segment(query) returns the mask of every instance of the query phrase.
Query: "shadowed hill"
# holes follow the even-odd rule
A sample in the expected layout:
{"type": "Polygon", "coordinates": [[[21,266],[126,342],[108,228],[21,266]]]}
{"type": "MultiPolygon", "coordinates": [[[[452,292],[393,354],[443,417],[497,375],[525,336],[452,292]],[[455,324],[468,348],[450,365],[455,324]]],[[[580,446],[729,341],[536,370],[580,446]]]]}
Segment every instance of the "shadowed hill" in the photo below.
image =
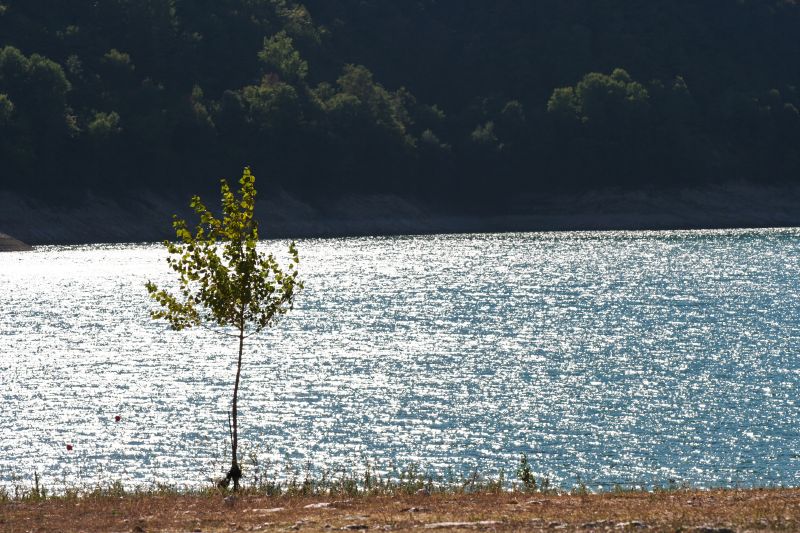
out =
{"type": "Polygon", "coordinates": [[[218,178],[237,174],[244,164],[294,197],[316,206],[354,195],[390,195],[429,206],[435,211],[475,216],[513,215],[520,197],[575,195],[604,190],[656,192],[714,187],[741,181],[758,187],[793,186],[800,175],[800,3],[786,0],[616,2],[612,0],[459,2],[387,0],[167,0],[52,3],[44,0],[0,0],[0,190],[67,207],[78,205],[86,190],[117,201],[137,190],[169,194],[211,189],[218,178]]]}

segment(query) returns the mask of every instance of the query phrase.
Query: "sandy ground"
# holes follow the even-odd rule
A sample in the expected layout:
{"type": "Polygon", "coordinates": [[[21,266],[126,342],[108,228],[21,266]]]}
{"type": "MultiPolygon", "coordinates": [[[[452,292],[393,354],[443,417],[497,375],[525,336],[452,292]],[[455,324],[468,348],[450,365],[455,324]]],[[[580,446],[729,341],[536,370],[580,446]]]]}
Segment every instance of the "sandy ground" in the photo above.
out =
{"type": "Polygon", "coordinates": [[[770,489],[765,490],[671,491],[667,492],[590,495],[548,495],[517,493],[458,495],[369,496],[350,499],[241,496],[234,501],[226,501],[224,495],[165,495],[61,499],[0,503],[0,532],[84,531],[89,532],[128,531],[138,533],[152,531],[190,531],[213,532],[253,531],[461,530],[471,531],[686,531],[723,533],[729,531],[800,531],[800,489],[770,489]]]}

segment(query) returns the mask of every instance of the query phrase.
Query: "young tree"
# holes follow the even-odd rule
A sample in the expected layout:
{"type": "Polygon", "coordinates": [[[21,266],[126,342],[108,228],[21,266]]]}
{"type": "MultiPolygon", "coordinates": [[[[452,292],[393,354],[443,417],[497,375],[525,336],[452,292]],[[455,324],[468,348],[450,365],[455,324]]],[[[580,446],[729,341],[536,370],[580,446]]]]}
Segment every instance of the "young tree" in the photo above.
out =
{"type": "Polygon", "coordinates": [[[174,330],[203,325],[235,332],[238,342],[238,356],[231,412],[231,467],[223,483],[226,487],[233,480],[233,490],[238,490],[242,474],[237,457],[238,437],[237,409],[244,340],[270,326],[282,315],[291,310],[296,292],[304,286],[298,276],[299,255],[294,242],[289,245],[290,263],[283,269],[272,254],[266,255],[257,250],[258,225],[253,216],[256,193],[254,185],[255,179],[249,168],[245,167],[238,194],[234,194],[224,179],[221,183],[223,219],[216,219],[196,195],[192,199],[190,205],[200,219],[195,231],[191,233],[185,220],[174,217],[173,224],[179,242],[164,242],[170,255],[166,261],[179,276],[179,286],[176,294],[160,289],[151,281],[146,284],[149,294],[161,307],[151,313],[152,319],[166,319],[174,330]]]}

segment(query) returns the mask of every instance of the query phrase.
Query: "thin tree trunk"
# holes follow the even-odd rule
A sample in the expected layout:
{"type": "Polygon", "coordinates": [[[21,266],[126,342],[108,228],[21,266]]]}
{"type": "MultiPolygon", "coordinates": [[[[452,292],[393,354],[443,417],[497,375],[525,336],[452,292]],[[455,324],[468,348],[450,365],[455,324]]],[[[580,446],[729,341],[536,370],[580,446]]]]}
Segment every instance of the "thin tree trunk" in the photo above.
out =
{"type": "Polygon", "coordinates": [[[231,468],[228,474],[228,478],[233,480],[233,491],[239,491],[239,481],[242,476],[241,470],[238,464],[237,454],[238,442],[238,427],[237,416],[238,392],[241,372],[244,336],[244,328],[240,327],[238,360],[237,365],[237,370],[234,389],[232,407],[232,425],[233,427],[231,453],[232,451],[232,459],[231,468]]]}

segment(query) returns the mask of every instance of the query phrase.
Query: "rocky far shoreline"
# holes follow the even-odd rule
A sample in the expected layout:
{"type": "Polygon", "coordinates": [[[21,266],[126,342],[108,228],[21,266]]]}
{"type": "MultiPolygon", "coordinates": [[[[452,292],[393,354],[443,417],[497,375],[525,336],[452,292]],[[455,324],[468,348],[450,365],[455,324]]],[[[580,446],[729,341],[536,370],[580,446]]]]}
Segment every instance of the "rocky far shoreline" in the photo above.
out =
{"type": "Polygon", "coordinates": [[[0,252],[11,251],[30,251],[32,247],[25,243],[14,238],[9,235],[0,232],[0,252]]]}
{"type": "MultiPolygon", "coordinates": [[[[287,193],[263,194],[256,207],[256,216],[261,222],[261,234],[267,238],[301,238],[421,234],[556,231],[644,230],[800,227],[800,186],[759,187],[736,183],[701,189],[640,192],[601,191],[569,195],[534,196],[515,199],[505,214],[496,216],[447,213],[417,201],[392,195],[351,195],[329,200],[323,205],[313,205],[287,193]]],[[[194,218],[187,205],[189,196],[133,192],[123,199],[114,199],[87,193],[66,205],[54,205],[0,190],[0,230],[14,236],[3,235],[0,248],[25,249],[23,241],[33,245],[144,242],[155,242],[174,236],[171,224],[173,213],[190,221],[194,218]]],[[[210,207],[216,204],[217,197],[204,197],[210,207]]]]}

